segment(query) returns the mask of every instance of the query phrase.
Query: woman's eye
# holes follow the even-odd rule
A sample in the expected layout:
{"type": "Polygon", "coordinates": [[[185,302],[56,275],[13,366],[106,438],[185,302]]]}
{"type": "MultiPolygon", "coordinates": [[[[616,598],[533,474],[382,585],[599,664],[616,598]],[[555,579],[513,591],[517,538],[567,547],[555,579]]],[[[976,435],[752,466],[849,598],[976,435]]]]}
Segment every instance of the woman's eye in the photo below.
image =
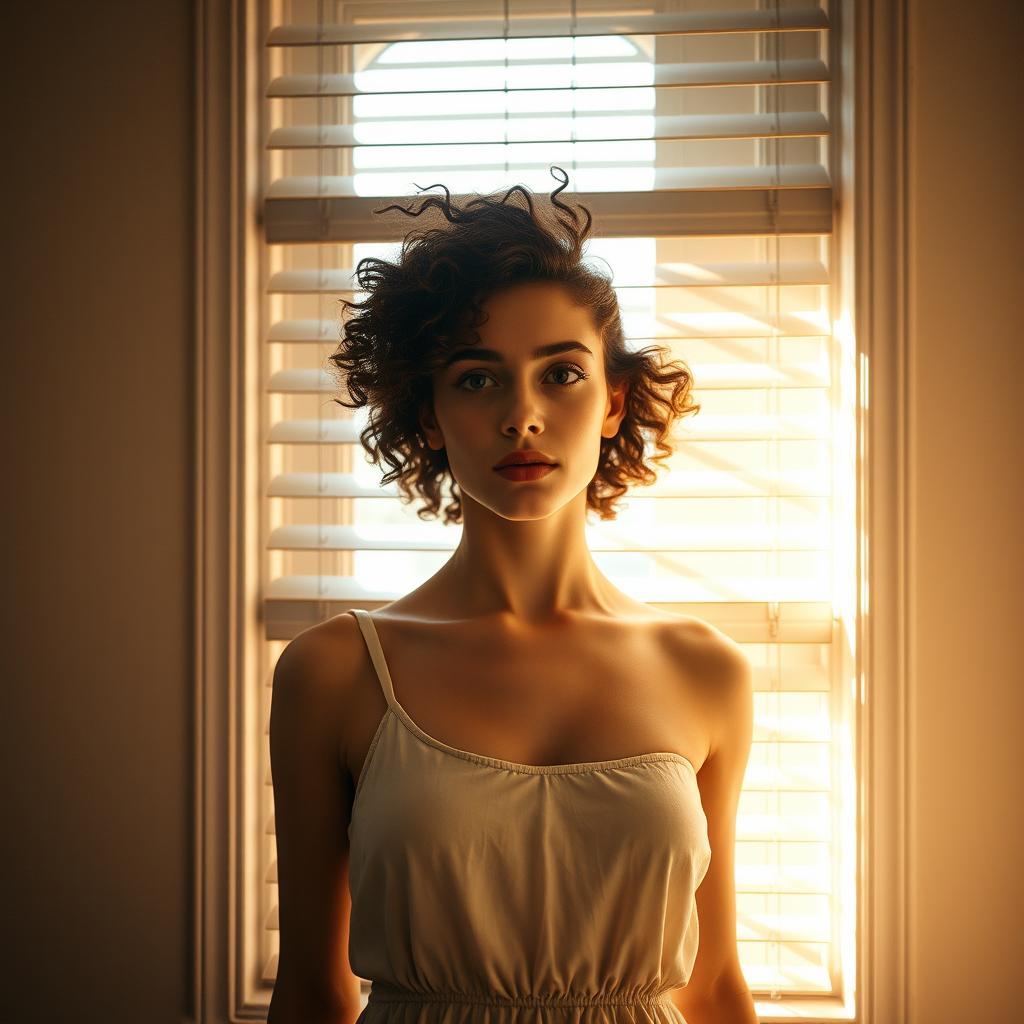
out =
{"type": "MultiPolygon", "coordinates": [[[[476,378],[483,379],[487,379],[487,375],[479,372],[473,372],[465,375],[459,380],[458,385],[460,387],[467,381],[476,378]]],[[[483,390],[484,388],[470,387],[463,390],[483,390]]]]}
{"type": "MultiPolygon", "coordinates": [[[[562,381],[555,381],[563,387],[571,387],[590,376],[577,366],[569,364],[554,366],[549,372],[549,376],[566,372],[576,374],[576,380],[562,381]]],[[[464,390],[472,391],[485,390],[485,387],[462,387],[467,382],[474,379],[490,380],[489,375],[482,372],[475,371],[466,374],[458,380],[457,386],[464,390]]]]}
{"type": "Polygon", "coordinates": [[[568,387],[579,383],[589,376],[581,369],[575,366],[566,364],[554,367],[551,372],[552,374],[566,372],[577,374],[577,379],[567,382],[568,387]]]}

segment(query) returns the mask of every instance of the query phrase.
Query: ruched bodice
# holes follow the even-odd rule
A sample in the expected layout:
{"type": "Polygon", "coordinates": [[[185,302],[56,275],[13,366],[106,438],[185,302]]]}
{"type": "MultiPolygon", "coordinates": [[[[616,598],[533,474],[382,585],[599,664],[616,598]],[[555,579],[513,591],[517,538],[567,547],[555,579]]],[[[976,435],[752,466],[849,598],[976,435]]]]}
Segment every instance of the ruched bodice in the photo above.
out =
{"type": "Polygon", "coordinates": [[[558,1024],[679,1024],[684,1018],[667,993],[687,983],[696,956],[699,932],[695,893],[709,866],[711,851],[693,765],[679,753],[657,752],[606,761],[544,766],[520,764],[456,749],[424,733],[398,703],[371,616],[354,609],[388,705],[370,745],[355,791],[349,830],[351,910],[349,953],[351,970],[373,984],[359,1024],[523,1024],[552,1021],[558,1024]]]}

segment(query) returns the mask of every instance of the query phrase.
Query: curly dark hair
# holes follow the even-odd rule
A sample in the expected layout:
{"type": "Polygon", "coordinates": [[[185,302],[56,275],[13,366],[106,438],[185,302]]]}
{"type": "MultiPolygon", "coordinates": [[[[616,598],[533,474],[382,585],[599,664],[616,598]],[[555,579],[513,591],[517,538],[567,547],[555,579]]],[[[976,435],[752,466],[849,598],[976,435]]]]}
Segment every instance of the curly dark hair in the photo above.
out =
{"type": "Polygon", "coordinates": [[[593,219],[585,206],[586,224],[580,229],[578,212],[556,198],[569,182],[564,169],[553,166],[565,179],[550,195],[551,205],[570,214],[572,220],[553,214],[566,236],[562,237],[550,214],[535,211],[530,191],[517,184],[501,197],[475,195],[459,209],[444,184],[445,199],[430,195],[416,211],[395,204],[384,208],[416,217],[435,206],[451,224],[406,234],[397,263],[369,257],[360,260],[355,272],[359,288],[371,294],[361,303],[339,300],[343,308],[357,311],[343,324],[341,344],[330,357],[351,400],[333,399],[346,408],[370,407],[370,420],[359,439],[375,465],[385,462],[393,468],[382,477],[382,485],[396,480],[406,505],[418,497],[427,503],[416,511],[421,519],[438,518],[443,480],[448,476],[453,500],[443,508],[444,524],[462,522],[461,496],[444,451],[429,447],[417,417],[422,404],[432,405],[433,375],[451,349],[463,345],[481,323],[482,304],[501,289],[528,282],[557,282],[566,288],[575,304],[590,309],[603,349],[606,379],[612,387],[627,382],[626,410],[616,436],[602,439],[598,468],[587,489],[587,506],[604,520],[617,518],[616,501],[632,484],[651,485],[657,475],[644,461],[646,433],[658,448],[651,461],[665,461],[674,450],[666,441],[675,419],[699,411],[700,405],[691,400],[692,376],[685,362],[661,362],[668,349],[652,346],[633,352],[626,346],[617,297],[610,279],[583,264],[583,247],[593,219]],[[517,193],[526,204],[507,201],[517,193]]]}

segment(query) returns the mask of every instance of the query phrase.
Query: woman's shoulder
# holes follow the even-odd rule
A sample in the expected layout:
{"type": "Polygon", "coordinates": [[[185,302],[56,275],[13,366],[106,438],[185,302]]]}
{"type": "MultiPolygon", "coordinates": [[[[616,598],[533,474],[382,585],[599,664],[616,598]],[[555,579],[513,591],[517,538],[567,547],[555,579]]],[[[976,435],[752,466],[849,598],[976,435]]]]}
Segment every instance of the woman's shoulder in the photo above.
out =
{"type": "Polygon", "coordinates": [[[706,662],[708,668],[716,669],[715,675],[731,676],[749,666],[749,659],[742,647],[734,638],[713,623],[697,616],[680,616],[671,621],[667,621],[663,633],[669,643],[685,648],[686,652],[706,662]]]}
{"type": "Polygon", "coordinates": [[[319,699],[328,704],[348,696],[357,682],[362,665],[360,648],[364,645],[359,624],[350,613],[341,613],[302,630],[291,639],[281,653],[275,672],[275,687],[281,677],[294,687],[302,686],[310,700],[319,699]]]}
{"type": "Polygon", "coordinates": [[[666,620],[660,631],[667,652],[671,660],[680,666],[680,677],[696,689],[710,716],[729,715],[735,702],[745,700],[752,685],[752,665],[749,657],[739,642],[713,623],[699,617],[672,613],[674,619],[666,620]]]}
{"type": "Polygon", "coordinates": [[[682,644],[686,643],[699,648],[712,655],[716,654],[725,657],[742,653],[742,648],[730,635],[706,619],[694,615],[670,611],[663,609],[656,609],[658,616],[657,621],[665,626],[662,631],[668,640],[682,644]]]}

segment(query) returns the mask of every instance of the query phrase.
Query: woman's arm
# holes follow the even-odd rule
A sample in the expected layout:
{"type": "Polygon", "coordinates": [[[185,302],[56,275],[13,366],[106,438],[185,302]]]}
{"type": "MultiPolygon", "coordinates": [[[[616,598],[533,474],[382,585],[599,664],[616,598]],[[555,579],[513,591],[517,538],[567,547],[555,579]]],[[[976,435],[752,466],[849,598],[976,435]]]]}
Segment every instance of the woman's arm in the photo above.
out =
{"type": "Polygon", "coordinates": [[[275,668],[270,723],[270,745],[276,831],[280,949],[277,976],[268,1014],[268,1024],[353,1024],[360,1012],[360,983],[349,967],[348,946],[351,899],[348,884],[349,847],[348,843],[349,805],[347,780],[339,750],[340,726],[347,687],[334,646],[313,627],[294,639],[283,651],[275,668]]]}
{"type": "Polygon", "coordinates": [[[740,647],[716,629],[701,659],[702,677],[707,679],[712,711],[709,717],[710,752],[696,777],[707,822],[712,856],[708,870],[695,895],[699,924],[699,947],[689,984],[670,993],[676,1006],[683,1012],[689,1024],[757,1024],[756,1009],[740,966],[737,944],[735,886],[735,827],[739,796],[750,753],[753,728],[753,688],[751,663],[740,647]]]}

